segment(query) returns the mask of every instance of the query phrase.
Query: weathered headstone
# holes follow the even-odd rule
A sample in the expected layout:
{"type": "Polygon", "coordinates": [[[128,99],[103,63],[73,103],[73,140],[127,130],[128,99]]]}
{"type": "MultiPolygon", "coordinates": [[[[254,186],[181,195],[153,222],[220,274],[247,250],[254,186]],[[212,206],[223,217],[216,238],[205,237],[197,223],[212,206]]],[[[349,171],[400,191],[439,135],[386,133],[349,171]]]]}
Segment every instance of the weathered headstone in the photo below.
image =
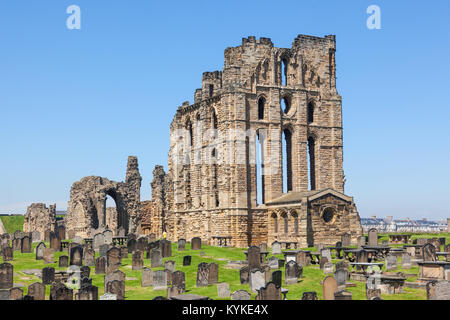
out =
{"type": "Polygon", "coordinates": [[[175,261],[171,260],[169,260],[164,263],[164,268],[168,270],[173,273],[175,270],[175,261]]]}
{"type": "Polygon", "coordinates": [[[385,266],[387,271],[396,269],[397,267],[397,256],[389,254],[388,254],[385,259],[385,266]]]}
{"type": "Polygon", "coordinates": [[[59,262],[58,264],[59,268],[67,268],[69,265],[69,257],[65,255],[59,257],[59,262]]]}
{"type": "Polygon", "coordinates": [[[158,267],[162,267],[163,265],[162,254],[160,249],[152,249],[150,252],[151,267],[153,268],[158,267]]]}
{"type": "Polygon", "coordinates": [[[326,263],[330,262],[327,257],[321,257],[319,263],[320,269],[323,270],[325,263],[326,263]]]}
{"type": "Polygon", "coordinates": [[[98,257],[95,261],[95,274],[105,274],[106,272],[106,258],[104,257],[98,257]]]}
{"type": "Polygon", "coordinates": [[[366,240],[365,236],[359,236],[357,239],[358,249],[360,249],[364,246],[366,245],[366,240]]]}
{"type": "Polygon", "coordinates": [[[136,246],[136,250],[138,250],[142,252],[145,252],[147,249],[148,244],[148,240],[147,237],[143,236],[145,237],[140,237],[138,238],[136,246]]]}
{"type": "Polygon", "coordinates": [[[377,246],[378,244],[378,233],[377,229],[373,228],[368,231],[368,245],[371,246],[377,246]]]}
{"type": "Polygon", "coordinates": [[[334,275],[335,279],[336,279],[337,285],[338,287],[345,286],[349,276],[349,271],[344,269],[337,269],[334,275]]]}
{"type": "Polygon", "coordinates": [[[178,251],[183,251],[185,250],[186,240],[184,239],[179,239],[178,242],[178,251]]]}
{"type": "Polygon", "coordinates": [[[248,263],[250,270],[251,270],[255,268],[259,268],[261,264],[261,261],[260,248],[256,246],[252,246],[248,249],[247,256],[248,263]]]}
{"type": "Polygon", "coordinates": [[[341,235],[341,239],[342,245],[343,247],[347,247],[351,246],[351,235],[348,233],[344,233],[346,234],[341,235]]]}
{"type": "Polygon", "coordinates": [[[335,292],[334,297],[335,295],[335,299],[333,300],[352,300],[352,293],[344,290],[340,290],[340,291],[335,292]]]}
{"type": "Polygon", "coordinates": [[[125,232],[126,234],[125,228],[122,226],[121,225],[118,229],[117,234],[117,236],[121,237],[125,237],[125,232]]]}
{"type": "Polygon", "coordinates": [[[315,292],[303,292],[302,299],[300,300],[318,300],[317,293],[315,292]]]}
{"type": "Polygon", "coordinates": [[[338,291],[338,287],[337,282],[335,278],[331,276],[327,276],[323,281],[322,285],[323,287],[323,299],[326,300],[335,300],[335,295],[333,294],[338,291]]]}
{"type": "Polygon", "coordinates": [[[349,269],[349,264],[343,260],[339,261],[338,261],[335,266],[336,270],[336,271],[338,270],[342,270],[340,269],[348,271],[349,269]]]}
{"type": "Polygon", "coordinates": [[[55,279],[55,269],[52,267],[46,267],[42,269],[42,283],[45,285],[51,284],[55,279]]]}
{"type": "Polygon", "coordinates": [[[93,301],[98,300],[98,287],[91,285],[86,285],[81,287],[79,291],[75,294],[75,300],[88,301],[93,301]]]}
{"type": "Polygon", "coordinates": [[[209,266],[207,263],[203,262],[198,265],[197,276],[196,286],[199,287],[207,286],[209,282],[209,266]]]}
{"type": "Polygon", "coordinates": [[[28,295],[33,297],[34,300],[45,300],[45,292],[46,288],[45,285],[39,282],[37,282],[28,286],[28,295]]]}
{"type": "Polygon", "coordinates": [[[436,255],[436,250],[435,246],[430,243],[426,243],[422,248],[422,253],[423,261],[426,262],[433,262],[437,260],[436,255]]]}
{"type": "Polygon", "coordinates": [[[182,294],[186,291],[184,289],[176,286],[172,286],[167,288],[167,299],[169,299],[175,296],[177,296],[182,294]]]}
{"type": "Polygon", "coordinates": [[[304,266],[310,265],[310,262],[311,260],[307,252],[302,251],[298,251],[296,256],[296,260],[297,264],[303,267],[304,266]]]}
{"type": "Polygon", "coordinates": [[[218,281],[218,277],[219,269],[218,264],[214,263],[210,263],[209,266],[209,272],[208,283],[211,284],[216,284],[218,281]]]}
{"type": "Polygon", "coordinates": [[[277,255],[282,253],[281,249],[281,245],[278,241],[274,241],[271,246],[272,251],[272,255],[277,255]]]}
{"type": "Polygon", "coordinates": [[[13,259],[13,253],[14,251],[12,247],[7,246],[2,248],[2,253],[3,261],[5,262],[14,260],[13,259]]]}
{"type": "Polygon", "coordinates": [[[402,259],[401,264],[402,262],[402,267],[403,269],[407,269],[411,268],[411,256],[406,252],[405,251],[402,255],[402,259]]]}
{"type": "MultiPolygon", "coordinates": [[[[116,271],[109,273],[104,276],[104,288],[105,292],[108,292],[107,288],[107,284],[110,282],[115,281],[123,282],[124,285],[125,283],[126,276],[125,273],[119,270],[116,270],[116,271]]],[[[123,286],[123,297],[125,293],[125,286],[123,286]]],[[[109,292],[112,293],[114,292],[109,292]]]]}
{"type": "Polygon", "coordinates": [[[442,281],[434,281],[428,282],[426,287],[427,293],[427,299],[430,300],[450,300],[450,282],[449,282],[445,280],[440,280],[442,281]]]}
{"type": "Polygon", "coordinates": [[[274,282],[269,282],[264,286],[260,288],[256,299],[259,300],[281,300],[281,287],[277,287],[274,282]]]}
{"type": "Polygon", "coordinates": [[[241,284],[245,284],[249,283],[249,278],[250,274],[249,271],[249,267],[247,266],[245,266],[240,269],[240,282],[241,284]]]}
{"type": "Polygon", "coordinates": [[[31,251],[32,245],[32,241],[30,237],[28,236],[24,236],[21,240],[21,253],[29,253],[33,252],[31,251]]]}
{"type": "Polygon", "coordinates": [[[113,232],[110,230],[105,230],[103,233],[104,239],[106,244],[110,244],[110,246],[113,242],[113,232]]]}
{"type": "Polygon", "coordinates": [[[167,283],[168,281],[167,276],[167,272],[164,270],[158,270],[153,272],[153,289],[156,290],[166,290],[167,288],[167,283]]]}
{"type": "Polygon", "coordinates": [[[46,246],[44,242],[40,242],[37,246],[36,249],[36,260],[43,260],[44,252],[44,248],[45,250],[46,246]]]}
{"type": "Polygon", "coordinates": [[[55,262],[54,259],[54,250],[50,248],[45,248],[44,250],[43,261],[44,259],[44,264],[53,264],[55,262]]]}
{"type": "Polygon", "coordinates": [[[183,266],[190,266],[191,264],[191,256],[184,256],[183,259],[183,266]]]}
{"type": "Polygon", "coordinates": [[[137,249],[137,241],[135,239],[131,239],[127,241],[128,254],[129,253],[131,253],[137,249]]]}
{"type": "Polygon", "coordinates": [[[153,284],[153,270],[148,268],[144,268],[142,272],[141,286],[144,287],[152,286],[153,284]]]}
{"type": "Polygon", "coordinates": [[[218,283],[217,286],[218,297],[221,298],[226,298],[230,297],[230,286],[228,283],[224,282],[225,283],[218,283]]]}
{"type": "Polygon", "coordinates": [[[143,254],[141,251],[137,250],[138,251],[134,251],[132,255],[132,270],[141,270],[143,267],[144,262],[143,261],[143,254]]]}
{"type": "Polygon", "coordinates": [[[10,290],[4,289],[0,289],[0,301],[6,301],[10,300],[10,290]]]}
{"type": "Polygon", "coordinates": [[[84,265],[87,266],[94,266],[95,264],[95,251],[91,248],[86,248],[84,251],[83,255],[84,265]]]}
{"type": "Polygon", "coordinates": [[[64,226],[58,226],[56,231],[60,239],[62,240],[66,239],[66,230],[64,226]]]}
{"type": "MultiPolygon", "coordinates": [[[[116,247],[113,247],[107,251],[107,273],[113,272],[117,270],[118,270],[121,265],[121,254],[120,249],[116,247]]],[[[121,300],[119,295],[118,299],[121,300]]]]}
{"type": "Polygon", "coordinates": [[[175,286],[183,289],[184,291],[185,289],[185,273],[181,271],[176,271],[172,273],[172,286],[175,286]]]}
{"type": "Polygon", "coordinates": [[[105,244],[105,238],[103,234],[101,233],[97,233],[99,234],[95,234],[93,238],[92,247],[95,250],[99,250],[101,245],[105,244]]]}
{"type": "Polygon", "coordinates": [[[61,249],[61,240],[56,233],[52,232],[50,234],[50,248],[54,250],[55,251],[60,251],[61,249]]]}
{"type": "Polygon", "coordinates": [[[23,298],[23,290],[21,288],[17,287],[14,287],[10,289],[10,300],[22,300],[23,298]]]}
{"type": "Polygon", "coordinates": [[[161,240],[160,241],[160,245],[161,253],[163,258],[170,257],[172,256],[172,251],[171,242],[165,239],[161,240]]]}
{"type": "Polygon", "coordinates": [[[107,257],[108,250],[110,250],[112,248],[110,244],[101,244],[99,247],[98,252],[99,250],[99,256],[102,256],[107,257]]]}
{"type": "Polygon", "coordinates": [[[197,237],[195,237],[191,239],[191,250],[201,250],[201,238],[197,237]]]}
{"type": "Polygon", "coordinates": [[[231,300],[235,301],[244,300],[251,300],[251,294],[244,290],[237,290],[231,294],[231,300]]]}
{"type": "Polygon", "coordinates": [[[279,265],[278,258],[274,256],[270,257],[272,258],[269,258],[268,264],[271,269],[278,269],[279,267],[279,265]]]}
{"type": "Polygon", "coordinates": [[[255,292],[265,285],[265,273],[259,270],[255,269],[250,271],[249,279],[250,287],[251,291],[255,292]]]}
{"type": "Polygon", "coordinates": [[[70,252],[70,265],[82,266],[83,262],[83,247],[79,245],[71,247],[70,252]]]}
{"type": "Polygon", "coordinates": [[[0,289],[9,289],[13,287],[13,265],[9,263],[2,263],[4,264],[0,264],[0,289]]]}
{"type": "Polygon", "coordinates": [[[325,262],[323,266],[323,270],[322,268],[324,274],[332,274],[333,272],[333,263],[331,262],[325,262]]]}
{"type": "Polygon", "coordinates": [[[267,243],[262,243],[258,246],[260,247],[260,251],[263,252],[267,252],[268,250],[267,243]]]}
{"type": "Polygon", "coordinates": [[[372,289],[366,288],[366,299],[368,300],[372,300],[374,297],[381,298],[381,289],[372,289]]]}
{"type": "Polygon", "coordinates": [[[298,265],[295,261],[289,261],[285,266],[285,282],[287,285],[291,284],[295,284],[298,282],[298,278],[302,277],[302,267],[298,265]]]}
{"type": "Polygon", "coordinates": [[[84,278],[89,278],[90,276],[90,267],[86,266],[81,266],[80,268],[81,276],[80,274],[82,280],[84,278]]]}
{"type": "Polygon", "coordinates": [[[332,262],[331,251],[330,249],[322,249],[321,252],[321,257],[327,258],[328,263],[329,262],[332,262]]]}
{"type": "Polygon", "coordinates": [[[125,281],[119,280],[113,280],[106,283],[106,292],[109,293],[113,294],[117,296],[117,300],[125,300],[125,281]]]}

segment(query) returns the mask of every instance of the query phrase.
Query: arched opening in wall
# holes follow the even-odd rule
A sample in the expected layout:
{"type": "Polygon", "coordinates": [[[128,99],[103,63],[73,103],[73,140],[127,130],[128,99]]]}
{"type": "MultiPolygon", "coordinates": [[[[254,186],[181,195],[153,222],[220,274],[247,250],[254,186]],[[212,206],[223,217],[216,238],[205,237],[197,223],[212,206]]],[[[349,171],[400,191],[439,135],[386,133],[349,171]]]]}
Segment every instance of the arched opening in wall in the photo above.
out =
{"type": "Polygon", "coordinates": [[[105,226],[108,226],[110,230],[115,230],[119,225],[118,220],[119,220],[116,201],[115,200],[111,195],[107,194],[105,202],[105,226]]]}
{"type": "Polygon", "coordinates": [[[284,224],[284,234],[288,234],[288,216],[285,212],[284,214],[283,212],[282,217],[284,224]]]}
{"type": "Polygon", "coordinates": [[[282,156],[283,156],[282,160],[283,172],[282,171],[283,179],[283,193],[288,193],[286,192],[292,191],[292,135],[290,129],[284,129],[282,135],[283,135],[282,140],[282,156]]]}
{"type": "Polygon", "coordinates": [[[272,219],[274,231],[274,233],[278,233],[278,223],[277,216],[274,212],[271,217],[272,219]]]}
{"type": "Polygon", "coordinates": [[[209,97],[212,97],[214,93],[214,86],[213,84],[209,84],[209,97]]]}
{"type": "Polygon", "coordinates": [[[316,186],[315,161],[315,140],[313,137],[309,137],[308,140],[308,171],[310,179],[309,180],[309,190],[316,190],[316,186]]]}
{"type": "Polygon", "coordinates": [[[264,97],[260,97],[258,101],[258,119],[260,120],[264,119],[264,116],[265,102],[266,101],[264,97]]]}
{"type": "Polygon", "coordinates": [[[308,124],[313,123],[314,121],[314,104],[313,102],[309,102],[307,108],[307,118],[308,124]]]}
{"type": "Polygon", "coordinates": [[[217,158],[217,152],[216,148],[213,148],[211,155],[211,156],[213,160],[212,168],[213,180],[213,190],[215,205],[215,207],[219,207],[220,203],[219,201],[218,182],[218,177],[217,158]]]}
{"type": "Polygon", "coordinates": [[[290,110],[290,101],[289,97],[283,97],[281,100],[280,105],[281,103],[281,108],[286,115],[290,110]]]}
{"type": "Polygon", "coordinates": [[[264,164],[264,143],[265,137],[262,131],[258,129],[257,133],[256,154],[256,182],[257,200],[257,204],[265,204],[265,197],[264,164]]]}
{"type": "Polygon", "coordinates": [[[281,62],[281,81],[282,86],[286,86],[287,84],[287,60],[285,59],[284,58],[281,62]]]}
{"type": "Polygon", "coordinates": [[[193,133],[193,127],[191,121],[188,119],[186,122],[186,129],[188,133],[189,137],[188,137],[190,145],[188,145],[192,148],[194,144],[193,138],[194,140],[193,133]]]}
{"type": "Polygon", "coordinates": [[[334,217],[335,217],[336,211],[335,209],[331,207],[327,207],[323,212],[322,214],[322,218],[324,222],[329,223],[333,221],[334,217]]]}
{"type": "Polygon", "coordinates": [[[292,212],[292,216],[294,224],[294,231],[295,235],[298,235],[298,229],[299,225],[298,227],[299,222],[298,220],[298,216],[297,212],[292,212]]]}
{"type": "Polygon", "coordinates": [[[97,208],[96,209],[95,205],[92,205],[91,223],[91,227],[95,229],[98,229],[99,225],[99,220],[97,208]]]}

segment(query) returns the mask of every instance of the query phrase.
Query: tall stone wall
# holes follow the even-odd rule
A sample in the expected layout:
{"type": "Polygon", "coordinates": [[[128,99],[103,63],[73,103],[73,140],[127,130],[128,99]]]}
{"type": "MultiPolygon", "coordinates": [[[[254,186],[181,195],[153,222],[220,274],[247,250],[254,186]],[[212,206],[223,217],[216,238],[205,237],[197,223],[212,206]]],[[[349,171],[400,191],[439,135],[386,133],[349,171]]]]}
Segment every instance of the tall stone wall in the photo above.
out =
{"type": "Polygon", "coordinates": [[[50,205],[48,209],[45,204],[41,203],[32,203],[27,209],[24,220],[23,231],[28,232],[39,231],[42,241],[44,239],[45,231],[49,230],[51,231],[55,231],[56,221],[56,205],[50,205]]]}

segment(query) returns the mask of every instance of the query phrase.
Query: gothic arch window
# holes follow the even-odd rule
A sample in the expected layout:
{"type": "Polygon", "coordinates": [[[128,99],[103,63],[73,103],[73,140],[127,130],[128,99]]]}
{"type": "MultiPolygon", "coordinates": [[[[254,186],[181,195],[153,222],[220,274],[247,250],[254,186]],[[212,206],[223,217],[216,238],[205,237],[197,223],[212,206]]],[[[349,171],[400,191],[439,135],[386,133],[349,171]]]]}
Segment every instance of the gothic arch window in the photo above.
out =
{"type": "Polygon", "coordinates": [[[291,106],[290,96],[284,96],[281,100],[280,102],[281,108],[286,115],[290,110],[291,106]]]}
{"type": "Polygon", "coordinates": [[[281,62],[281,84],[282,86],[286,86],[287,84],[287,72],[288,66],[287,59],[283,58],[281,62]]]}
{"type": "Polygon", "coordinates": [[[308,124],[313,123],[314,121],[314,104],[313,102],[309,102],[307,108],[307,120],[308,124]]]}
{"type": "Polygon", "coordinates": [[[283,212],[282,217],[284,224],[284,234],[288,234],[288,216],[285,212],[284,214],[283,212]]]}
{"type": "Polygon", "coordinates": [[[277,216],[274,212],[272,215],[273,224],[274,228],[274,233],[278,233],[278,223],[277,216]]]}
{"type": "Polygon", "coordinates": [[[293,190],[292,183],[292,132],[287,128],[283,130],[282,136],[284,137],[282,140],[282,163],[283,169],[282,173],[283,179],[283,193],[285,193],[293,190]]]}
{"type": "Polygon", "coordinates": [[[266,101],[264,97],[260,97],[258,101],[258,119],[260,120],[264,119],[264,115],[265,103],[266,101]]]}
{"type": "Polygon", "coordinates": [[[315,161],[315,141],[314,137],[310,136],[308,139],[308,170],[310,179],[309,180],[309,190],[316,190],[316,186],[315,161]]]}
{"type": "Polygon", "coordinates": [[[299,225],[298,216],[297,212],[293,211],[291,215],[292,215],[293,220],[294,224],[294,232],[297,236],[298,234],[298,229],[299,225]]]}

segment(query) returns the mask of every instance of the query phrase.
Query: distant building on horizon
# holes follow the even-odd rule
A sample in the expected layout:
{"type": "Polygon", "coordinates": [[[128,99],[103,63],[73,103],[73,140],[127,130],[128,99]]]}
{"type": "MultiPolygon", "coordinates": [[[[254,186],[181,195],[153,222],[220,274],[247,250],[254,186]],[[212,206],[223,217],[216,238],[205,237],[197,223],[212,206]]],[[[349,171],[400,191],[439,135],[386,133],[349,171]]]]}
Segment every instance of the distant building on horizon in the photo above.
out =
{"type": "Polygon", "coordinates": [[[430,221],[423,217],[421,220],[413,220],[409,218],[401,219],[395,219],[391,216],[384,218],[378,218],[375,216],[371,216],[371,218],[361,218],[361,225],[365,234],[370,229],[374,228],[383,233],[398,233],[402,232],[423,233],[433,233],[448,232],[449,229],[447,221],[444,219],[437,221],[430,221]]]}

